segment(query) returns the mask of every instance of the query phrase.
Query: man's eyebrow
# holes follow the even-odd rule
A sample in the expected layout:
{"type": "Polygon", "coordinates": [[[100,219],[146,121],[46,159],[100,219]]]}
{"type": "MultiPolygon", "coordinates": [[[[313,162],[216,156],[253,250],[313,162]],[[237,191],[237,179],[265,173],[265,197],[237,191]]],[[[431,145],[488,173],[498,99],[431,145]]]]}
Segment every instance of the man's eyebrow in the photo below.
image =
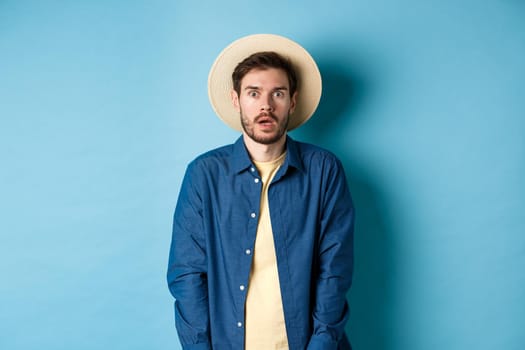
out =
{"type": "MultiPolygon", "coordinates": [[[[258,86],[247,86],[243,89],[246,90],[259,90],[262,89],[258,86]]],[[[287,90],[289,89],[285,86],[279,86],[275,88],[274,87],[273,91],[280,90],[287,90]]]]}

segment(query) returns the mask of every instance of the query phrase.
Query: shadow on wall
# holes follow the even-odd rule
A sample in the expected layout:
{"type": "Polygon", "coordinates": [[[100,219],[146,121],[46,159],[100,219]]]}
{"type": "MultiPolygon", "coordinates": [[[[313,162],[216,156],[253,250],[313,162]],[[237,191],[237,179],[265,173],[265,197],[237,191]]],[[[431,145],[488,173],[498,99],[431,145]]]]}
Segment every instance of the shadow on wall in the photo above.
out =
{"type": "Polygon", "coordinates": [[[315,116],[297,132],[302,140],[328,148],[338,155],[344,166],[356,208],[355,257],[353,285],[347,297],[350,304],[351,315],[346,330],[354,350],[391,350],[390,334],[394,320],[388,311],[392,309],[393,297],[393,277],[397,274],[393,263],[396,250],[395,231],[387,224],[389,209],[385,198],[381,195],[380,184],[374,180],[375,176],[365,167],[366,161],[346,147],[344,138],[352,138],[351,129],[348,134],[341,134],[341,128],[346,127],[360,116],[359,110],[369,96],[371,82],[352,69],[351,63],[330,62],[319,60],[319,65],[323,79],[323,95],[315,116]]]}

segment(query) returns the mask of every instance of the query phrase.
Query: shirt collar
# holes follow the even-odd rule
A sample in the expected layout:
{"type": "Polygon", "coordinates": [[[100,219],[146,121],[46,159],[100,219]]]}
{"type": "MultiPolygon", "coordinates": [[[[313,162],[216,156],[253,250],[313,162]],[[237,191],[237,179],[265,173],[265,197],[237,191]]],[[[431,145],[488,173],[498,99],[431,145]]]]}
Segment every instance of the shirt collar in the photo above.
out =
{"type": "MultiPolygon", "coordinates": [[[[249,168],[254,166],[244,143],[242,134],[233,145],[232,162],[232,171],[235,173],[239,173],[249,168]]],[[[297,143],[291,137],[287,135],[286,146],[287,155],[283,165],[282,164],[283,172],[285,174],[290,166],[302,171],[304,170],[297,143]]]]}
{"type": "Polygon", "coordinates": [[[243,171],[252,166],[253,166],[247,150],[243,140],[242,134],[233,145],[232,162],[232,171],[237,174],[243,171]]]}

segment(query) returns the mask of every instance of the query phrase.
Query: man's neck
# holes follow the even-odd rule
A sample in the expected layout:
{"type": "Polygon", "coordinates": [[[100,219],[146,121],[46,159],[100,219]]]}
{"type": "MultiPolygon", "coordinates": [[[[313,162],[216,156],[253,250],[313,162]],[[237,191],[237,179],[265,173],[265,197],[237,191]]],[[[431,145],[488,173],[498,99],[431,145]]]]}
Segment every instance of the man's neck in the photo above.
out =
{"type": "Polygon", "coordinates": [[[276,159],[284,152],[286,140],[286,134],[280,139],[276,142],[268,145],[259,143],[250,138],[250,137],[243,132],[243,139],[249,154],[252,160],[262,162],[268,162],[276,159]]]}

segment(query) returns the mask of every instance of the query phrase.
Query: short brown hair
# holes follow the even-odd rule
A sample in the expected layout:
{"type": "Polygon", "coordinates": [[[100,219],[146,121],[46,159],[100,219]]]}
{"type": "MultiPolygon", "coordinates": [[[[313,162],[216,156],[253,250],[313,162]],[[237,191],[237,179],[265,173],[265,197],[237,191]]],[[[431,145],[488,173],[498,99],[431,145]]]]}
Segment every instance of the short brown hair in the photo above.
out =
{"type": "Polygon", "coordinates": [[[290,93],[292,97],[297,88],[297,75],[290,61],[275,52],[269,51],[262,52],[258,52],[251,55],[246,58],[237,65],[232,74],[233,89],[240,95],[241,82],[245,75],[254,69],[260,69],[262,70],[271,68],[282,69],[287,75],[289,83],[290,93]]]}

